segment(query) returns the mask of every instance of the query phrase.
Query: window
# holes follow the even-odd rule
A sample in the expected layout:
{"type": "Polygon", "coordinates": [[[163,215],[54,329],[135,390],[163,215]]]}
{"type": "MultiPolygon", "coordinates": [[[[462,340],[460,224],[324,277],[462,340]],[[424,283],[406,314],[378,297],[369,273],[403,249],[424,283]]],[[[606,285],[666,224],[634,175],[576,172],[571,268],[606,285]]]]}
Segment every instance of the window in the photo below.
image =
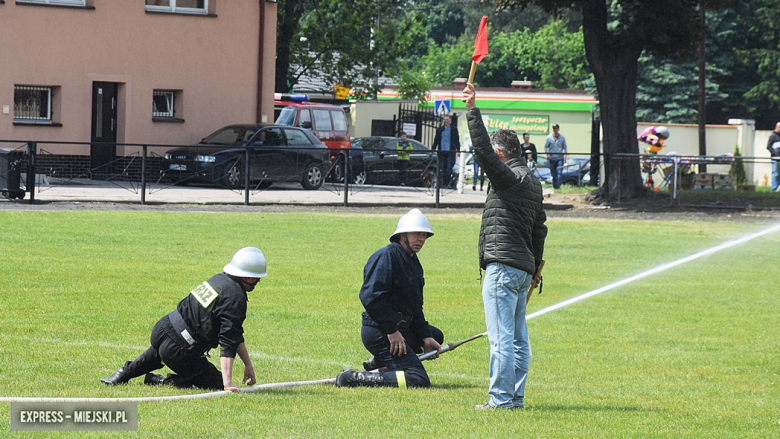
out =
{"type": "Polygon", "coordinates": [[[146,10],[149,11],[168,12],[190,14],[207,14],[208,8],[208,0],[146,0],[146,10]]]}
{"type": "Polygon", "coordinates": [[[267,129],[261,132],[258,138],[255,143],[259,140],[260,143],[265,146],[279,146],[284,145],[284,139],[282,135],[281,130],[277,128],[270,128],[272,129],[267,129]]]}
{"type": "Polygon", "coordinates": [[[184,122],[182,109],[183,95],[183,90],[153,90],[152,103],[152,120],[158,122],[184,122]]]}
{"type": "Polygon", "coordinates": [[[300,116],[298,126],[305,128],[309,128],[310,129],[312,125],[311,122],[311,118],[310,111],[307,109],[301,109],[300,114],[300,116]]]}
{"type": "Polygon", "coordinates": [[[17,3],[31,3],[40,4],[57,5],[80,6],[86,6],[85,0],[17,0],[17,3]]]}
{"type": "Polygon", "coordinates": [[[174,117],[175,101],[175,91],[155,90],[153,92],[153,117],[161,117],[172,118],[174,117]]]}
{"type": "Polygon", "coordinates": [[[343,112],[338,110],[331,110],[332,117],[335,131],[346,131],[348,130],[347,126],[347,122],[345,116],[343,112]]]}
{"type": "Polygon", "coordinates": [[[285,129],[285,132],[287,139],[289,145],[312,145],[311,141],[304,133],[304,132],[292,129],[285,129]]]}
{"type": "Polygon", "coordinates": [[[21,122],[46,123],[51,123],[52,119],[52,87],[30,86],[15,86],[14,93],[14,122],[21,122]]]}
{"type": "Polygon", "coordinates": [[[329,110],[315,109],[313,113],[315,124],[315,129],[318,131],[331,131],[333,130],[330,117],[329,110]]]}

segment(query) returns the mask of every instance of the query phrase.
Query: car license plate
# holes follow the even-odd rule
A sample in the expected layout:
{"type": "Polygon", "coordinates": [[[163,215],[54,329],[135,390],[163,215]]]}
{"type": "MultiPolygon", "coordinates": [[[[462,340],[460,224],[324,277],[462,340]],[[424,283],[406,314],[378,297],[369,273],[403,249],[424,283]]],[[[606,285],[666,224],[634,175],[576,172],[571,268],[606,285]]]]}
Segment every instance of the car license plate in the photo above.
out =
{"type": "Polygon", "coordinates": [[[169,166],[169,170],[184,171],[188,170],[187,169],[186,165],[182,164],[170,164],[169,166]]]}

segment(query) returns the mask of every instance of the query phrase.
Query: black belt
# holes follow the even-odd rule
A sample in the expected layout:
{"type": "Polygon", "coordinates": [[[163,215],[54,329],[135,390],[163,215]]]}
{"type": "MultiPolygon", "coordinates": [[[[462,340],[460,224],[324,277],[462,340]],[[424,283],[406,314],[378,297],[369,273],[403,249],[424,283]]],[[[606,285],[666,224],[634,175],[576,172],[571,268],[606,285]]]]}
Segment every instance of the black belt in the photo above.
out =
{"type": "Polygon", "coordinates": [[[410,325],[413,319],[413,316],[409,315],[404,315],[400,312],[396,312],[397,323],[397,327],[407,329],[410,325]]]}
{"type": "Polygon", "coordinates": [[[181,315],[178,311],[179,310],[175,310],[168,315],[168,316],[172,326],[178,335],[191,347],[195,345],[197,341],[191,336],[192,332],[184,321],[181,315]]]}

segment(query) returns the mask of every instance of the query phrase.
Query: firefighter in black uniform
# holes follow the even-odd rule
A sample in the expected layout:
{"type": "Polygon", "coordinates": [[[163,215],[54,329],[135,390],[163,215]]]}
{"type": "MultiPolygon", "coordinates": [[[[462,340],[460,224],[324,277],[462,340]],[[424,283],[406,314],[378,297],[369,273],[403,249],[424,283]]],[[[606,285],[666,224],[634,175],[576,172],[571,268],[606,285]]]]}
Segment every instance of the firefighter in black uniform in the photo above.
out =
{"type": "Polygon", "coordinates": [[[242,325],[246,317],[248,292],[253,290],[260,279],[267,276],[265,256],[258,248],[247,247],[238,251],[224,268],[224,272],[213,276],[190,292],[185,298],[181,300],[174,311],[160,319],[155,325],[151,334],[151,346],[133,362],[129,361],[110,377],[101,378],[101,382],[110,385],[126,384],[130,379],[145,375],[144,384],[169,384],[182,388],[195,386],[202,389],[240,391],[233,383],[232,372],[235,356],[239,355],[245,366],[243,384],[253,385],[256,381],[253,366],[244,342],[242,325]],[[207,359],[206,352],[220,345],[220,362],[221,372],[207,359]],[[175,372],[164,377],[150,372],[160,369],[165,365],[175,372]]]}
{"type": "Polygon", "coordinates": [[[431,358],[438,358],[444,338],[442,331],[427,322],[423,312],[423,293],[424,281],[423,270],[417,255],[427,239],[433,235],[429,221],[419,209],[412,209],[400,219],[396,230],[390,238],[391,243],[373,254],[369,259],[364,269],[364,282],[359,295],[365,310],[362,319],[361,337],[364,346],[374,356],[364,363],[365,371],[359,372],[352,369],[346,369],[337,375],[336,385],[340,387],[373,386],[406,387],[430,387],[430,381],[426,371],[416,353],[437,351],[431,358]]]}

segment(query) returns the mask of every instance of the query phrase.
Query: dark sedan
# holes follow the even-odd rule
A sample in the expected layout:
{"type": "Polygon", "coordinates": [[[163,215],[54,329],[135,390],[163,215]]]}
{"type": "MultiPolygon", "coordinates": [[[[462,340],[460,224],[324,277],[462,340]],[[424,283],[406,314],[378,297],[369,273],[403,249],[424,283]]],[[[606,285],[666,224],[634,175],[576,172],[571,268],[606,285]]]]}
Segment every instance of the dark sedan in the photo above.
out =
{"type": "MultiPolygon", "coordinates": [[[[561,183],[573,185],[589,184],[590,158],[586,157],[578,157],[576,158],[570,158],[566,161],[561,169],[561,183]]],[[[552,178],[548,161],[545,157],[539,156],[538,162],[534,168],[535,175],[539,178],[542,183],[552,184],[552,178]]]]}
{"type": "Polygon", "coordinates": [[[196,146],[177,148],[166,152],[161,164],[161,172],[175,183],[184,184],[197,181],[221,185],[231,189],[243,188],[245,184],[246,156],[249,149],[249,178],[255,187],[266,187],[275,182],[299,181],[305,189],[312,190],[320,188],[330,167],[329,149],[308,130],[286,126],[243,124],[224,127],[205,138],[196,146]]]}
{"type": "MultiPolygon", "coordinates": [[[[370,184],[379,184],[396,185],[400,184],[400,178],[397,166],[397,158],[396,145],[401,139],[397,137],[376,137],[367,137],[355,138],[351,140],[351,148],[361,148],[363,152],[363,158],[365,169],[365,183],[370,184]]],[[[407,180],[409,185],[416,186],[435,187],[437,167],[437,158],[432,154],[429,148],[418,141],[409,139],[413,146],[407,171],[407,180]]]]}

